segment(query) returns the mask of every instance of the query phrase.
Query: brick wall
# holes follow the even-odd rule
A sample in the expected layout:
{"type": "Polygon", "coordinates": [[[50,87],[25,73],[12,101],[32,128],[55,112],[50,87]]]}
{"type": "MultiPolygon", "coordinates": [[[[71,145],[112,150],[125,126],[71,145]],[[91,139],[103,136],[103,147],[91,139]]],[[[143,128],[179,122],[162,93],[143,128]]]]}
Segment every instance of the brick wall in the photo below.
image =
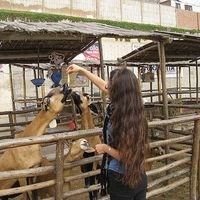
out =
{"type": "Polygon", "coordinates": [[[198,29],[198,13],[184,10],[180,10],[178,9],[176,10],[177,24],[177,28],[196,29],[198,29]]]}

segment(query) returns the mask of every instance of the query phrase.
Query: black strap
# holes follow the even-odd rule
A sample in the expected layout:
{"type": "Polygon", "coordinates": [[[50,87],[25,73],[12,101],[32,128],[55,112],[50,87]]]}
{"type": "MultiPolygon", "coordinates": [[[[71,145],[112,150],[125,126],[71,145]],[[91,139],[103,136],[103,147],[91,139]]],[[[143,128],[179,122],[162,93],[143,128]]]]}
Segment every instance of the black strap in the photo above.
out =
{"type": "MultiPolygon", "coordinates": [[[[101,167],[100,181],[101,185],[101,195],[104,196],[108,194],[108,178],[107,169],[105,168],[106,164],[107,162],[108,164],[108,154],[104,153],[103,156],[101,167]]],[[[103,131],[103,136],[104,142],[106,145],[108,140],[107,135],[107,130],[108,124],[110,120],[110,117],[107,112],[104,122],[103,131]]],[[[108,111],[109,108],[107,108],[107,111],[108,111]]]]}

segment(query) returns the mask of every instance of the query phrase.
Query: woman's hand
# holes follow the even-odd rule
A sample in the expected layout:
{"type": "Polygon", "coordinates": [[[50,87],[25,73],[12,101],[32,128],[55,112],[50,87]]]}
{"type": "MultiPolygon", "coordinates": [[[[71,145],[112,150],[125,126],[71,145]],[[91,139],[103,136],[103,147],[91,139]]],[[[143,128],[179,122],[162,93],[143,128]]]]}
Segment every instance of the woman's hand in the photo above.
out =
{"type": "Polygon", "coordinates": [[[102,154],[106,153],[106,150],[108,145],[104,144],[97,144],[95,147],[96,151],[98,154],[102,154]]]}
{"type": "Polygon", "coordinates": [[[84,68],[82,68],[79,66],[75,64],[72,64],[68,66],[66,70],[67,73],[79,72],[78,73],[84,68]]]}

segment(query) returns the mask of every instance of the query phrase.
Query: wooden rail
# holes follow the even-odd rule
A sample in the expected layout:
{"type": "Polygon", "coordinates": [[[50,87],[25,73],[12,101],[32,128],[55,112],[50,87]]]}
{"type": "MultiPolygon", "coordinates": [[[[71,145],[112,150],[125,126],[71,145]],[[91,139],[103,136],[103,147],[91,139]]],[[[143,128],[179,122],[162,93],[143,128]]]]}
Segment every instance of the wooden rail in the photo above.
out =
{"type": "MultiPolygon", "coordinates": [[[[101,160],[101,156],[94,156],[94,157],[68,163],[63,163],[63,149],[64,151],[63,142],[65,140],[71,140],[102,134],[102,128],[95,128],[97,129],[84,130],[65,133],[61,133],[36,137],[18,138],[0,143],[0,150],[10,148],[14,148],[22,146],[37,144],[52,143],[52,142],[56,143],[57,148],[56,153],[56,160],[55,165],[30,169],[17,170],[0,172],[0,181],[15,178],[21,178],[44,175],[49,173],[56,172],[56,179],[21,187],[2,190],[0,190],[0,196],[8,194],[15,194],[47,187],[51,186],[55,186],[56,195],[56,199],[63,199],[80,194],[99,189],[101,185],[94,185],[88,188],[82,188],[65,193],[62,192],[63,183],[95,175],[100,173],[100,170],[98,170],[82,174],[75,175],[63,178],[63,170],[78,166],[98,160],[101,160]]],[[[167,171],[170,169],[178,167],[184,167],[184,168],[166,175],[158,178],[149,183],[149,189],[151,189],[146,196],[149,198],[156,195],[164,193],[190,181],[190,200],[195,200],[197,193],[196,189],[199,184],[197,177],[198,172],[199,152],[200,130],[200,115],[193,115],[193,116],[164,120],[153,122],[149,122],[149,127],[151,128],[187,122],[194,121],[194,134],[167,139],[150,143],[150,147],[153,148],[168,145],[175,144],[193,139],[193,146],[182,149],[159,156],[148,158],[145,162],[153,162],[171,158],[181,156],[178,160],[171,160],[173,162],[152,170],[146,172],[148,176],[153,176],[167,171]],[[162,187],[153,189],[154,187],[171,179],[176,177],[176,181],[162,187]],[[187,156],[187,152],[192,152],[192,157],[187,156]],[[177,179],[184,174],[186,178],[177,179]],[[191,170],[187,167],[191,165],[191,170]]],[[[55,199],[53,197],[47,199],[55,199]]],[[[107,197],[100,199],[106,199],[107,197]]]]}

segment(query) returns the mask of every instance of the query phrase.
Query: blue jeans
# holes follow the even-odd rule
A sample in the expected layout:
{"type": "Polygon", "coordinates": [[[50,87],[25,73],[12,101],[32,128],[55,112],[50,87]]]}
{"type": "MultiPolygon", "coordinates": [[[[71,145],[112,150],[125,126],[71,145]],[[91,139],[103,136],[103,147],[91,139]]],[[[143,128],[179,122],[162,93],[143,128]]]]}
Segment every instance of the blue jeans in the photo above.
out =
{"type": "Polygon", "coordinates": [[[134,188],[130,188],[122,183],[122,179],[123,175],[111,170],[108,170],[109,188],[110,199],[113,200],[146,200],[147,182],[147,178],[146,174],[142,175],[142,178],[140,182],[134,188]]]}

